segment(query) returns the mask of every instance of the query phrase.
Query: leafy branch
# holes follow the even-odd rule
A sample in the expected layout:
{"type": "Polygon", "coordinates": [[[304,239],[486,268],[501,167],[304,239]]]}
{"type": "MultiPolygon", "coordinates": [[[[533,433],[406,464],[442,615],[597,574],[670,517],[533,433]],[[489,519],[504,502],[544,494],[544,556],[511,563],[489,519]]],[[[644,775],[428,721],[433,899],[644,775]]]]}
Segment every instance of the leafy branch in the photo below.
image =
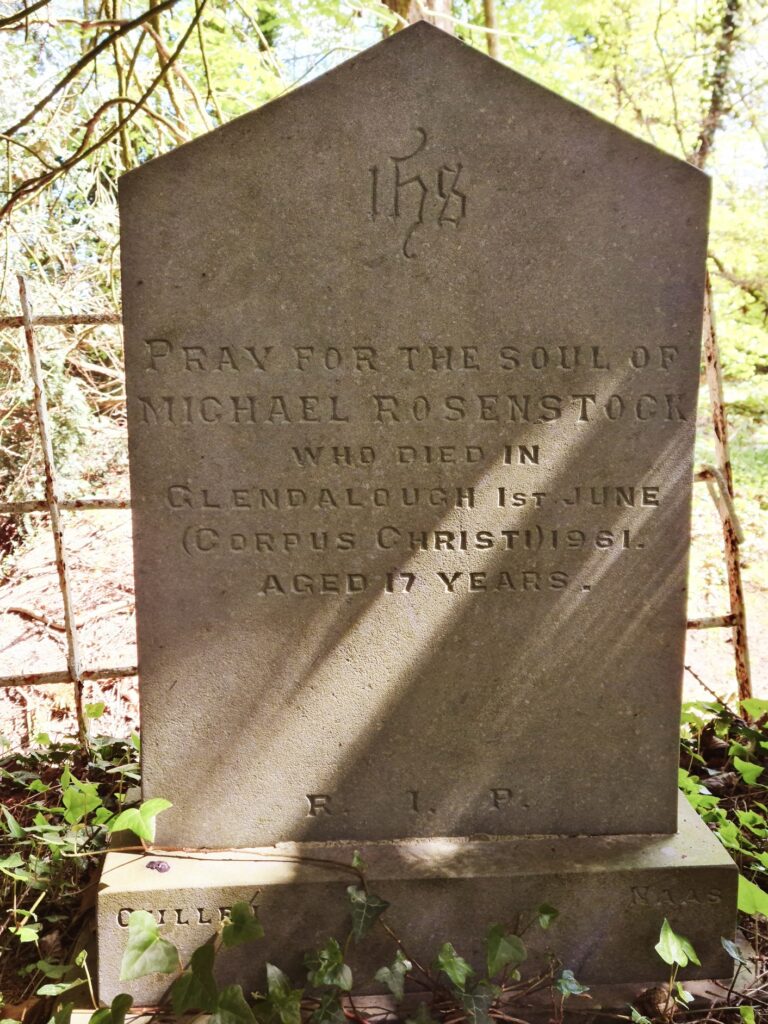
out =
{"type": "MultiPolygon", "coordinates": [[[[7,216],[19,202],[30,199],[67,171],[90,156],[121,131],[134,117],[138,111],[145,109],[146,102],[164,80],[179,57],[202,15],[208,0],[201,0],[192,19],[175,48],[152,81],[139,98],[119,97],[108,100],[100,106],[87,123],[85,132],[76,150],[56,168],[22,182],[12,193],[9,199],[0,209],[0,219],[7,216]],[[110,107],[128,103],[133,108],[123,116],[94,143],[87,145],[99,120],[110,107]]],[[[166,5],[174,4],[178,0],[164,0],[166,5]]],[[[152,10],[155,14],[159,9],[159,5],[152,10]]]]}

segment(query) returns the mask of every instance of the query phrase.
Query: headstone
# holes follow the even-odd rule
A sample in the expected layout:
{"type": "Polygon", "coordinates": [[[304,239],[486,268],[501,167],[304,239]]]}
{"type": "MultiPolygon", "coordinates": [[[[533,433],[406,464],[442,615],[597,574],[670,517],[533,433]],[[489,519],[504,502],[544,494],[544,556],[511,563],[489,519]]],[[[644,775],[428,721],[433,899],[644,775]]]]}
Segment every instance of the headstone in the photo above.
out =
{"type": "MultiPolygon", "coordinates": [[[[421,22],[273,103],[132,172],[120,181],[123,287],[145,794],[173,800],[158,822],[160,845],[203,848],[458,837],[671,835],[677,828],[676,763],[686,615],[686,578],[709,184],[705,176],[421,22]]],[[[704,825],[692,823],[717,875],[721,913],[733,918],[733,876],[704,825]]]]}

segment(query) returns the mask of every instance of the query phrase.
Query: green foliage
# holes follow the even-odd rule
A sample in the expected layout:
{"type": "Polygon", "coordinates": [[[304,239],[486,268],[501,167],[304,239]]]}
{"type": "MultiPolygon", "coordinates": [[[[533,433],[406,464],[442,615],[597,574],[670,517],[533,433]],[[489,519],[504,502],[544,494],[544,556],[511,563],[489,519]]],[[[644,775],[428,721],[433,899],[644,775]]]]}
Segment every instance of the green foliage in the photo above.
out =
{"type": "Polygon", "coordinates": [[[755,1011],[753,1006],[749,1005],[741,1005],[738,1007],[741,1020],[746,1024],[756,1024],[755,1019],[755,1011]]]}
{"type": "Polygon", "coordinates": [[[209,1024],[256,1024],[256,1018],[252,1010],[246,1001],[240,985],[231,985],[222,990],[217,999],[215,1011],[210,1017],[209,1024]]]}
{"type": "Polygon", "coordinates": [[[87,816],[100,807],[102,802],[95,784],[88,782],[81,782],[76,779],[72,779],[70,784],[63,789],[62,796],[62,802],[65,808],[64,819],[70,824],[75,825],[83,821],[87,816]]]}
{"type": "Polygon", "coordinates": [[[144,802],[139,806],[126,809],[111,821],[108,828],[109,833],[125,830],[130,830],[140,839],[150,843],[154,841],[157,815],[172,806],[169,801],[161,798],[154,798],[144,802]]]}
{"type": "Polygon", "coordinates": [[[89,1024],[125,1024],[126,1015],[132,1004],[132,996],[125,994],[119,994],[112,1001],[109,1007],[103,1007],[92,1014],[89,1020],[89,1024]]]}
{"type": "MultiPolygon", "coordinates": [[[[70,1024],[72,1013],[74,1009],[74,1003],[69,1002],[61,1005],[55,1010],[52,1018],[51,1019],[51,1024],[70,1024]]],[[[3,1022],[3,1024],[8,1024],[8,1022],[3,1022]]]]}
{"type": "Polygon", "coordinates": [[[687,938],[674,932],[666,917],[661,928],[659,940],[655,947],[657,953],[666,964],[685,968],[691,962],[700,966],[700,961],[693,947],[687,938]]]}
{"type": "Polygon", "coordinates": [[[486,940],[486,956],[488,973],[489,977],[494,977],[509,968],[515,969],[523,963],[528,955],[525,946],[520,936],[509,933],[500,925],[495,925],[489,930],[486,940]]]}
{"type": "Polygon", "coordinates": [[[152,914],[142,910],[135,910],[130,915],[128,921],[128,938],[121,964],[120,978],[126,982],[154,973],[169,974],[177,970],[180,966],[179,955],[175,946],[160,935],[159,926],[152,914]]]}
{"type": "Polygon", "coordinates": [[[585,995],[590,989],[578,981],[570,969],[564,969],[555,983],[556,990],[565,998],[574,995],[585,995]]]}
{"type": "Polygon", "coordinates": [[[375,980],[386,985],[398,1004],[404,997],[404,989],[406,977],[413,966],[411,961],[407,959],[402,950],[398,949],[394,961],[391,965],[380,968],[375,975],[375,980]]]}
{"type": "Polygon", "coordinates": [[[387,909],[389,903],[357,886],[348,886],[347,893],[352,911],[352,933],[355,940],[360,940],[369,932],[383,912],[387,909]]]}
{"type": "Polygon", "coordinates": [[[313,1012],[310,1018],[311,1024],[345,1024],[347,1018],[341,1003],[339,994],[336,992],[325,992],[321,994],[318,1006],[313,1012]]]}
{"type": "Polygon", "coordinates": [[[352,973],[350,967],[344,963],[343,953],[338,941],[334,938],[330,938],[322,948],[306,955],[305,964],[308,970],[308,982],[315,987],[332,986],[349,992],[352,987],[352,973]]]}
{"type": "Polygon", "coordinates": [[[63,965],[41,957],[38,945],[54,932],[66,942],[70,929],[74,940],[85,872],[106,846],[108,825],[126,804],[126,788],[138,780],[135,748],[130,742],[108,738],[95,738],[87,755],[73,741],[51,742],[26,753],[10,752],[0,760],[0,780],[5,798],[0,823],[0,905],[9,908],[8,925],[0,937],[0,954],[7,963],[10,958],[43,998],[58,995],[83,983],[82,971],[77,974],[63,965]]]}
{"type": "Polygon", "coordinates": [[[234,947],[264,937],[264,930],[258,918],[256,909],[251,905],[245,902],[237,902],[231,908],[228,919],[224,924],[222,932],[222,939],[224,947],[234,947]]]}
{"type": "Polygon", "coordinates": [[[548,929],[555,920],[559,916],[559,912],[553,907],[546,903],[542,903],[537,909],[538,922],[541,928],[548,929]]]}
{"type": "Polygon", "coordinates": [[[721,943],[724,949],[737,965],[744,967],[749,967],[749,962],[743,955],[736,943],[722,936],[721,943]]]}
{"type": "Polygon", "coordinates": [[[762,765],[748,762],[737,756],[734,756],[733,761],[734,766],[744,781],[748,785],[753,785],[762,774],[764,769],[762,765]]]}
{"type": "Polygon", "coordinates": [[[469,978],[474,974],[474,970],[468,962],[458,955],[454,947],[450,942],[446,942],[442,946],[435,960],[435,966],[446,975],[454,986],[461,991],[465,990],[469,978]]]}
{"type": "Polygon", "coordinates": [[[768,917],[768,894],[755,883],[740,874],[738,884],[738,909],[744,913],[754,915],[759,914],[768,917]]]}
{"type": "Polygon", "coordinates": [[[469,1024],[490,1024],[490,1010],[494,1002],[500,993],[500,990],[486,983],[481,983],[472,991],[463,991],[460,996],[460,1004],[466,1015],[469,1024]]]}
{"type": "Polygon", "coordinates": [[[217,1005],[218,989],[213,974],[213,966],[216,952],[212,942],[199,947],[193,954],[188,968],[176,979],[171,988],[170,995],[173,1012],[178,1016],[193,1010],[206,1013],[213,1013],[217,1005]]]}
{"type": "Polygon", "coordinates": [[[738,907],[743,913],[768,915],[768,895],[761,886],[768,871],[768,809],[764,803],[765,787],[760,781],[768,764],[768,734],[766,713],[768,702],[756,698],[743,702],[742,707],[747,718],[741,717],[719,702],[695,702],[684,707],[682,725],[683,760],[689,767],[679,769],[679,784],[689,801],[718,837],[742,870],[738,891],[738,907]]]}
{"type": "Polygon", "coordinates": [[[267,983],[267,996],[257,996],[256,1009],[256,1015],[261,1024],[301,1024],[301,1002],[303,994],[303,990],[292,988],[290,981],[286,975],[275,965],[267,963],[266,967],[267,983]]]}

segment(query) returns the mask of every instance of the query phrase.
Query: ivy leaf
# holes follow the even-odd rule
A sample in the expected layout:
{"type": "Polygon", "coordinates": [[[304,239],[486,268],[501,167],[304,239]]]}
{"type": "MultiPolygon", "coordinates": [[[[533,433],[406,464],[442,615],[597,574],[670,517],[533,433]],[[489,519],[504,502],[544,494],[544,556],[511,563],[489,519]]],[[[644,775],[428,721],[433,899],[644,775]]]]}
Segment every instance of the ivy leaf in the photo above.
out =
{"type": "Polygon", "coordinates": [[[460,957],[451,943],[447,942],[441,948],[436,959],[435,966],[444,973],[457,988],[462,991],[465,989],[467,981],[474,971],[467,961],[460,957]]]}
{"type": "Polygon", "coordinates": [[[121,963],[120,980],[131,981],[149,974],[159,973],[164,974],[172,973],[177,970],[180,964],[178,951],[174,945],[159,935],[159,927],[153,916],[146,911],[138,910],[131,913],[128,920],[128,942],[121,963]]]}
{"type": "Polygon", "coordinates": [[[749,967],[749,962],[744,956],[737,944],[731,940],[721,936],[721,943],[724,949],[735,962],[741,966],[745,967],[749,967]]]}
{"type": "Polygon", "coordinates": [[[126,829],[132,831],[137,837],[150,843],[154,841],[155,835],[155,820],[158,814],[172,806],[171,802],[161,798],[154,798],[144,802],[138,807],[129,808],[121,812],[107,827],[107,832],[112,833],[126,829]]]}
{"type": "Polygon", "coordinates": [[[256,1024],[256,1018],[245,1000],[241,985],[231,985],[222,990],[218,997],[215,1011],[209,1019],[209,1024],[256,1024]]]}
{"type": "Polygon", "coordinates": [[[74,825],[79,823],[90,813],[103,804],[99,796],[96,784],[87,782],[79,782],[73,779],[72,784],[65,789],[62,796],[62,803],[65,809],[64,818],[69,824],[74,825]]]}
{"type": "Polygon", "coordinates": [[[64,975],[70,972],[72,964],[60,964],[54,963],[44,960],[38,960],[34,965],[34,969],[42,973],[45,977],[57,980],[63,979],[64,975]]]}
{"type": "Polygon", "coordinates": [[[7,807],[3,805],[2,809],[10,835],[14,838],[19,839],[24,837],[25,831],[13,816],[7,807]]]}
{"type": "Polygon", "coordinates": [[[697,954],[688,939],[675,933],[665,917],[661,928],[659,942],[655,945],[655,950],[664,962],[670,965],[676,965],[680,967],[686,967],[689,961],[699,966],[700,964],[697,954]]]}
{"type": "Polygon", "coordinates": [[[497,924],[491,927],[486,938],[487,964],[489,977],[493,977],[509,966],[516,968],[527,959],[527,951],[521,938],[514,934],[506,933],[503,927],[497,924]]]}
{"type": "Polygon", "coordinates": [[[581,995],[589,992],[589,987],[582,984],[575,978],[573,971],[569,969],[564,969],[555,983],[555,987],[565,999],[571,995],[581,995]]]}
{"type": "Polygon", "coordinates": [[[756,698],[748,698],[739,702],[750,719],[755,720],[759,719],[768,714],[768,701],[756,698]]]}
{"type": "Polygon", "coordinates": [[[738,772],[745,784],[750,785],[755,784],[757,779],[763,772],[763,766],[744,760],[736,755],[733,759],[733,763],[738,772]]]}
{"type": "Polygon", "coordinates": [[[43,996],[58,996],[71,989],[73,989],[85,983],[85,979],[81,978],[67,982],[63,981],[44,984],[37,989],[36,995],[43,996]]]}
{"type": "Polygon", "coordinates": [[[270,963],[266,963],[266,967],[268,995],[280,997],[291,991],[290,980],[278,967],[270,963]]]}
{"type": "Polygon", "coordinates": [[[545,930],[549,928],[559,915],[559,911],[547,903],[542,903],[537,909],[538,922],[541,928],[545,930]]]}
{"type": "MultiPolygon", "coordinates": [[[[311,1024],[345,1024],[346,1018],[344,1011],[341,1005],[338,993],[334,992],[326,992],[321,995],[319,1005],[310,1018],[311,1024]]],[[[283,1022],[283,1024],[293,1024],[293,1022],[283,1022]]]]}
{"type": "Polygon", "coordinates": [[[234,904],[230,911],[229,918],[224,925],[222,933],[222,939],[224,947],[234,947],[264,937],[264,929],[257,916],[256,909],[246,902],[241,901],[234,904]]]}
{"type": "Polygon", "coordinates": [[[308,969],[308,980],[314,987],[331,986],[337,987],[345,991],[350,991],[352,986],[352,973],[350,968],[344,963],[342,951],[337,940],[331,937],[325,946],[314,952],[306,955],[304,961],[308,969]]]}
{"type": "Polygon", "coordinates": [[[38,922],[21,924],[17,926],[9,927],[8,931],[12,934],[16,935],[20,943],[37,942],[40,936],[39,934],[42,929],[42,924],[38,922]]]}
{"type": "Polygon", "coordinates": [[[684,1007],[693,1002],[694,998],[693,994],[684,989],[681,982],[677,981],[675,985],[675,992],[676,990],[675,1000],[680,1006],[684,1007]]]}
{"type": "Polygon", "coordinates": [[[639,1012],[635,1007],[630,1005],[630,1017],[633,1024],[652,1024],[650,1019],[639,1012]]]}
{"type": "Polygon", "coordinates": [[[131,1006],[133,1001],[132,996],[124,993],[116,996],[109,1007],[103,1007],[93,1013],[89,1019],[88,1024],[124,1024],[126,1015],[131,1006]]]}
{"type": "Polygon", "coordinates": [[[412,964],[398,948],[395,960],[390,967],[381,967],[375,974],[375,980],[387,986],[398,1004],[404,997],[404,987],[407,974],[412,968],[412,964]]]}
{"type": "Polygon", "coordinates": [[[738,882],[738,910],[751,915],[758,914],[768,916],[768,895],[758,886],[740,874],[738,882]]]}
{"type": "Polygon", "coordinates": [[[52,1018],[49,1024],[70,1024],[71,1020],[71,1016],[74,1008],[74,1003],[70,1002],[61,1005],[55,1010],[52,1018]]]}
{"type": "Polygon", "coordinates": [[[304,991],[292,989],[289,978],[275,965],[267,963],[266,968],[268,993],[266,997],[261,997],[256,1006],[256,1014],[259,1020],[267,1024],[274,1024],[278,1021],[282,1024],[302,1024],[301,1009],[301,1001],[304,991]]]}
{"type": "Polygon", "coordinates": [[[739,1005],[739,1011],[740,1017],[744,1024],[755,1024],[755,1014],[754,1007],[749,1005],[739,1005]]]}
{"type": "Polygon", "coordinates": [[[218,990],[213,974],[215,950],[211,942],[197,948],[192,955],[189,966],[173,984],[170,993],[174,1015],[179,1016],[190,1010],[196,1010],[205,1013],[212,1013],[216,1008],[218,997],[218,990]]]}
{"type": "Polygon", "coordinates": [[[373,894],[368,893],[362,888],[352,885],[347,888],[347,895],[352,908],[352,933],[355,939],[359,940],[370,931],[376,921],[389,906],[388,902],[373,894]]]}
{"type": "Polygon", "coordinates": [[[474,992],[463,992],[461,996],[461,1004],[465,1012],[469,1024],[490,1024],[489,1011],[495,997],[495,993],[492,989],[481,984],[474,992]]]}
{"type": "Polygon", "coordinates": [[[106,705],[103,701],[96,702],[87,704],[86,703],[84,708],[87,719],[98,719],[104,714],[106,705]]]}

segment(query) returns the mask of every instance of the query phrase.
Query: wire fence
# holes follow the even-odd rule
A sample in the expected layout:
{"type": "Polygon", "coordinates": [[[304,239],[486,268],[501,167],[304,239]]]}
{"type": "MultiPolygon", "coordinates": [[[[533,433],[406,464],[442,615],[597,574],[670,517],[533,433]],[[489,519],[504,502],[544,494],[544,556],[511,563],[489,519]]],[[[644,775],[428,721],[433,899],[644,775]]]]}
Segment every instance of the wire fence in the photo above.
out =
{"type": "MultiPolygon", "coordinates": [[[[83,695],[83,682],[137,676],[139,668],[135,665],[83,668],[60,511],[130,509],[130,501],[98,497],[84,497],[66,500],[60,496],[53,454],[46,393],[35,334],[35,327],[89,326],[121,323],[121,316],[113,313],[33,316],[24,278],[18,275],[21,316],[0,316],[0,328],[23,329],[33,385],[37,427],[41,442],[45,477],[45,497],[0,503],[0,513],[12,516],[44,511],[49,516],[64,614],[64,628],[67,644],[66,668],[59,671],[0,676],[0,688],[68,683],[73,686],[79,737],[82,744],[88,745],[88,734],[83,695]]],[[[735,666],[740,701],[752,696],[739,546],[743,543],[744,536],[735,508],[721,370],[709,290],[707,286],[704,322],[704,352],[718,466],[704,466],[695,473],[694,482],[705,482],[720,517],[724,538],[724,550],[729,584],[730,612],[719,616],[687,620],[687,629],[729,628],[733,631],[735,666]]]]}

